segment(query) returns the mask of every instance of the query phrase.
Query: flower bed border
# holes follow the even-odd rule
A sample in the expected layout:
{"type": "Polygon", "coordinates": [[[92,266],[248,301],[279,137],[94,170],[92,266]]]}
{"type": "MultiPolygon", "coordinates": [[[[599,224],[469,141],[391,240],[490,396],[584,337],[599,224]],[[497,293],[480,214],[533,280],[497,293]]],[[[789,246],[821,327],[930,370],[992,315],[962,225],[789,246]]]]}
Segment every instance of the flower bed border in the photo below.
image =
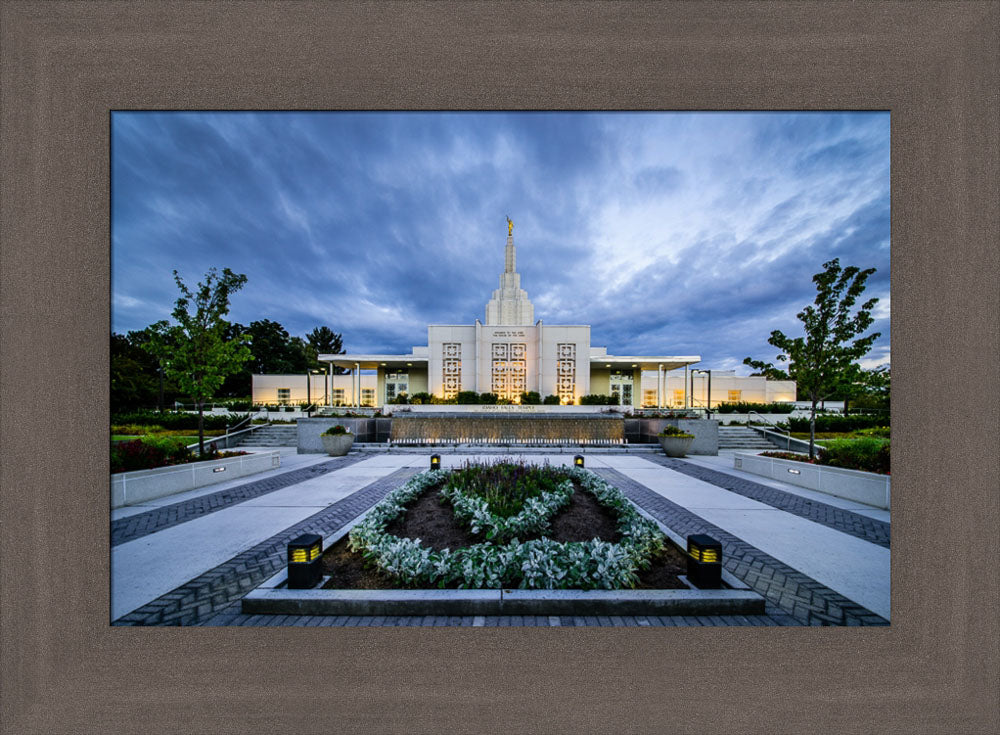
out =
{"type": "MultiPolygon", "coordinates": [[[[504,545],[483,543],[452,550],[438,551],[425,547],[419,539],[401,538],[387,532],[387,526],[404,513],[407,505],[430,487],[446,481],[450,473],[444,470],[433,470],[419,474],[389,494],[350,532],[350,546],[385,571],[415,586],[442,587],[455,582],[463,589],[498,589],[511,579],[519,579],[518,587],[526,589],[630,589],[638,579],[637,573],[668,540],[655,523],[641,516],[618,489],[586,470],[570,467],[562,470],[594,496],[600,504],[617,512],[620,542],[612,543],[594,539],[583,542],[559,542],[544,538],[521,542],[515,538],[504,545]]],[[[534,506],[539,513],[548,511],[540,502],[534,506]]]]}
{"type": "MultiPolygon", "coordinates": [[[[466,590],[441,589],[369,590],[287,589],[287,568],[283,568],[241,600],[241,611],[246,614],[383,616],[388,615],[639,615],[763,615],[765,611],[765,599],[723,569],[723,579],[732,588],[711,590],[685,589],[651,590],[522,590],[518,589],[466,590]]],[[[324,539],[324,550],[338,542],[364,518],[365,513],[324,539]]],[[[657,524],[675,546],[681,537],[661,524],[657,524]]]]}

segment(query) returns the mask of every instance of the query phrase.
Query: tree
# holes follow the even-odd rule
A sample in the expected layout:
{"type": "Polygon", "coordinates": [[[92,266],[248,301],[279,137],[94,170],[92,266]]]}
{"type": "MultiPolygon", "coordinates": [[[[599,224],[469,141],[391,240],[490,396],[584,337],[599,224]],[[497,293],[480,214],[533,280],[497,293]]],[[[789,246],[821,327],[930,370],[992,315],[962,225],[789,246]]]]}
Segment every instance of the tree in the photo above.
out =
{"type": "Polygon", "coordinates": [[[174,270],[174,279],[182,295],[177,299],[172,315],[177,324],[171,326],[165,319],[150,326],[150,338],[145,344],[147,350],[160,359],[166,376],[175,380],[182,391],[193,399],[198,408],[199,454],[204,454],[204,428],[203,409],[205,401],[213,396],[228,375],[236,372],[252,357],[242,334],[235,339],[227,339],[227,331],[231,324],[222,317],[229,313],[229,298],[246,283],[247,277],[224,268],[220,277],[216,269],[208,270],[204,283],[199,283],[193,294],[174,270]]]}
{"type": "MultiPolygon", "coordinates": [[[[310,368],[324,368],[326,364],[319,362],[317,358],[318,354],[340,354],[344,353],[342,338],[342,334],[333,332],[328,326],[320,326],[306,334],[306,340],[311,350],[310,368]]],[[[343,374],[345,370],[339,367],[333,366],[333,374],[343,374]]]]}
{"type": "Polygon", "coordinates": [[[288,333],[279,323],[266,319],[251,322],[247,330],[251,350],[253,354],[251,367],[254,374],[288,374],[294,372],[293,367],[294,359],[291,353],[289,342],[290,338],[288,333]]]}
{"type": "MultiPolygon", "coordinates": [[[[869,352],[880,333],[859,337],[872,323],[871,310],[879,299],[872,298],[862,304],[856,312],[851,313],[855,303],[864,290],[867,279],[875,272],[874,268],[861,270],[853,266],[842,268],[837,258],[823,264],[824,271],[812,276],[818,292],[813,305],[806,306],[796,317],[802,322],[805,336],[791,339],[779,330],[772,331],[768,343],[780,350],[776,360],[789,363],[788,374],[794,377],[800,392],[806,395],[811,404],[809,457],[815,457],[815,421],[817,404],[856,379],[860,371],[857,361],[869,352]]],[[[770,364],[752,360],[748,357],[743,362],[763,370],[779,370],[770,364]]]]}
{"type": "Polygon", "coordinates": [[[112,413],[157,406],[162,410],[164,402],[171,403],[178,395],[177,387],[161,374],[159,360],[142,347],[150,336],[148,329],[131,331],[124,335],[116,333],[111,334],[110,348],[111,408],[112,413]]]}

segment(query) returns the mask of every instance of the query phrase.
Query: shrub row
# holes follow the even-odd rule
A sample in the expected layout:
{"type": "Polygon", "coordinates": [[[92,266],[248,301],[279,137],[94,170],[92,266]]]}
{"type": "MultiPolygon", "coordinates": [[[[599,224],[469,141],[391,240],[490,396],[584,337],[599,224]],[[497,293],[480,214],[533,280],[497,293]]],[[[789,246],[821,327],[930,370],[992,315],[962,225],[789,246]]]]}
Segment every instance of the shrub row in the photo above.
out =
{"type": "Polygon", "coordinates": [[[820,448],[815,460],[811,461],[806,455],[789,452],[768,451],[760,454],[764,456],[856,470],[860,470],[882,474],[890,474],[890,444],[889,440],[873,437],[859,437],[861,438],[831,440],[824,446],[820,448]]]}
{"type": "Polygon", "coordinates": [[[739,402],[725,402],[716,406],[712,411],[723,414],[736,413],[747,413],[754,411],[761,413],[790,414],[795,408],[794,404],[790,403],[779,403],[775,402],[769,403],[739,402]]]}
{"type": "Polygon", "coordinates": [[[244,451],[208,451],[202,456],[192,453],[182,441],[169,437],[145,436],[128,442],[119,442],[111,445],[110,460],[112,473],[150,469],[187,463],[197,461],[205,461],[248,454],[244,451]]]}
{"type": "MultiPolygon", "coordinates": [[[[152,411],[137,411],[125,413],[115,414],[111,417],[111,425],[157,426],[164,429],[189,429],[198,430],[198,415],[194,413],[166,411],[162,412],[152,411]]],[[[246,418],[250,414],[222,416],[210,414],[204,414],[204,429],[224,429],[246,418]]]]}
{"type": "MultiPolygon", "coordinates": [[[[816,415],[816,432],[846,432],[883,426],[888,420],[887,416],[860,414],[856,415],[850,414],[846,416],[836,415],[816,415]]],[[[794,432],[806,432],[810,430],[808,417],[803,418],[789,417],[788,422],[788,428],[794,432]]]]}

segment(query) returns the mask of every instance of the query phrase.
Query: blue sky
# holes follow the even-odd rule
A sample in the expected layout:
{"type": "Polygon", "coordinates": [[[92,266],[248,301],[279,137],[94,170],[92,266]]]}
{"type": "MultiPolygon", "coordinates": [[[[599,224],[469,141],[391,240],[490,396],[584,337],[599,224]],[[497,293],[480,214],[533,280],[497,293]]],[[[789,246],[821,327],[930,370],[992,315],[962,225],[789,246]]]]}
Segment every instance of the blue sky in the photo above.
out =
{"type": "Polygon", "coordinates": [[[347,352],[397,353],[425,343],[427,323],[467,324],[485,317],[485,306],[503,268],[507,215],[513,220],[519,271],[538,318],[549,324],[591,324],[592,344],[622,355],[702,355],[701,367],[749,373],[741,359],[776,357],[766,340],[773,328],[801,335],[796,313],[816,296],[811,278],[829,258],[878,271],[869,281],[868,295],[880,297],[873,329],[883,333],[864,366],[889,363],[890,187],[889,113],[118,113],[112,116],[112,330],[124,333],[168,317],[177,296],[173,268],[192,286],[213,266],[245,273],[249,283],[232,298],[232,321],[273,319],[297,336],[323,324],[342,334],[347,352]]]}

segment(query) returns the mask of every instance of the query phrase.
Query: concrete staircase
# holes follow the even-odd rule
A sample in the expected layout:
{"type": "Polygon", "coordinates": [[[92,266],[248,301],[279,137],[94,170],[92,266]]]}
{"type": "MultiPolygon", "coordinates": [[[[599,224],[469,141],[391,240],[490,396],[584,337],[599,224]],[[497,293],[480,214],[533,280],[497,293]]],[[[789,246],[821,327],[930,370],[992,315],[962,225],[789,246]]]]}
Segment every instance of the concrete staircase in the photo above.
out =
{"type": "Polygon", "coordinates": [[[249,433],[238,445],[242,447],[295,447],[298,443],[298,427],[294,425],[269,425],[249,433]]]}
{"type": "Polygon", "coordinates": [[[730,449],[752,451],[770,450],[777,449],[774,445],[757,432],[747,427],[741,426],[726,426],[720,425],[718,429],[719,443],[719,449],[730,449]]]}

